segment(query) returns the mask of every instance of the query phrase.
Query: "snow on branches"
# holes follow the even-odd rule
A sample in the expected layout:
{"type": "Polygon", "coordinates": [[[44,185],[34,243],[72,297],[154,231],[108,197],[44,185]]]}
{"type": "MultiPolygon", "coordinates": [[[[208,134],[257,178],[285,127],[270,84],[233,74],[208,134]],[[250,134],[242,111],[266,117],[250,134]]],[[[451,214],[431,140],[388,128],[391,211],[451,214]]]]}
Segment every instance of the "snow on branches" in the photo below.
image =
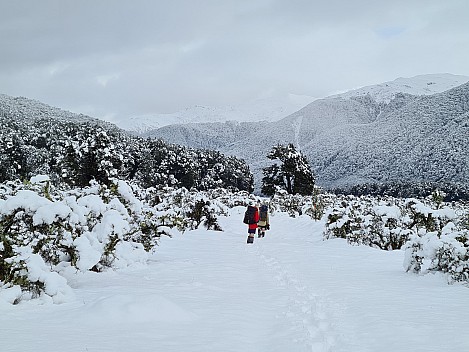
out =
{"type": "Polygon", "coordinates": [[[469,283],[469,208],[460,204],[444,204],[435,194],[424,200],[385,197],[381,198],[367,197],[341,196],[337,197],[330,208],[326,212],[326,227],[324,233],[324,238],[345,238],[350,244],[365,245],[386,250],[405,249],[404,267],[406,271],[424,274],[437,271],[447,273],[450,282],[457,281],[469,283]]]}
{"type": "Polygon", "coordinates": [[[87,187],[61,191],[52,187],[48,176],[39,176],[25,184],[17,181],[0,184],[0,295],[8,294],[11,303],[38,297],[48,297],[59,304],[70,295],[70,289],[60,273],[71,268],[80,271],[99,271],[121,268],[137,262],[144,263],[148,258],[148,253],[153,251],[162,235],[171,235],[172,229],[183,231],[196,228],[202,225],[209,229],[221,230],[216,217],[226,212],[226,206],[221,202],[216,202],[201,194],[183,189],[161,188],[144,189],[121,180],[113,179],[110,185],[93,182],[87,187]]]}

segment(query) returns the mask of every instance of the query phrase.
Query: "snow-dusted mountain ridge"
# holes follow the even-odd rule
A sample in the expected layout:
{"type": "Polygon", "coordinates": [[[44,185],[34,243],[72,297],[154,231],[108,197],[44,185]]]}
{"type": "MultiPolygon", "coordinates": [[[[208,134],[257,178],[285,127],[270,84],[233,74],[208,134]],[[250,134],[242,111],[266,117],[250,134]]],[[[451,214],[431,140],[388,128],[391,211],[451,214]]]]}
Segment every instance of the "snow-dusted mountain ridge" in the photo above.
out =
{"type": "Polygon", "coordinates": [[[445,73],[447,74],[434,74],[420,75],[409,78],[405,78],[401,77],[391,81],[369,86],[367,86],[332,96],[332,97],[339,96],[343,98],[350,98],[356,96],[364,96],[369,95],[378,102],[382,102],[389,103],[397,93],[405,93],[413,95],[430,95],[448,90],[465,83],[469,81],[469,77],[460,75],[455,75],[445,73]]]}
{"type": "MultiPolygon", "coordinates": [[[[310,96],[289,94],[272,96],[266,98],[256,99],[237,105],[214,107],[198,105],[189,107],[173,113],[159,114],[153,114],[129,117],[126,121],[116,121],[118,126],[129,131],[140,133],[144,133],[151,130],[174,124],[201,123],[236,121],[241,122],[266,121],[277,121],[295,112],[317,99],[310,96]]],[[[469,81],[469,77],[449,74],[430,74],[407,78],[399,78],[393,81],[364,87],[336,95],[345,98],[356,96],[369,95],[379,102],[389,102],[396,93],[406,93],[414,95],[427,95],[439,93],[469,81]]]]}
{"type": "Polygon", "coordinates": [[[422,75],[412,79],[397,79],[394,84],[384,84],[316,100],[298,111],[278,121],[255,123],[214,123],[177,125],[167,126],[153,131],[147,135],[187,146],[214,149],[243,158],[247,161],[255,175],[257,189],[259,189],[262,168],[270,163],[266,156],[272,145],[279,143],[294,143],[308,158],[317,177],[318,184],[325,187],[341,187],[367,183],[400,182],[437,182],[466,183],[469,178],[469,148],[466,141],[469,134],[469,83],[458,85],[469,77],[446,75],[422,75]],[[452,85],[457,87],[442,92],[429,95],[412,95],[397,91],[404,88],[408,91],[433,92],[452,85]]]}
{"type": "Polygon", "coordinates": [[[272,97],[252,100],[236,106],[213,107],[197,105],[173,113],[161,114],[155,114],[139,116],[134,116],[125,121],[117,121],[116,123],[122,128],[132,132],[143,133],[154,129],[173,124],[218,122],[237,121],[243,122],[268,120],[269,121],[276,121],[300,109],[316,99],[312,98],[314,97],[289,94],[290,95],[272,97]]]}

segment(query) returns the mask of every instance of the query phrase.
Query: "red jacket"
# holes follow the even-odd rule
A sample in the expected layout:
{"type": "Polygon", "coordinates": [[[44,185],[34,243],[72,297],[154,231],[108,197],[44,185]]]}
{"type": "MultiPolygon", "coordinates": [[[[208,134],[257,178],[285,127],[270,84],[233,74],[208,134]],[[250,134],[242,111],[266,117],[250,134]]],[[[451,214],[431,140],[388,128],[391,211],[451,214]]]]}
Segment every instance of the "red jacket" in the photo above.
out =
{"type": "Polygon", "coordinates": [[[260,218],[259,214],[259,210],[256,206],[255,208],[254,219],[255,223],[253,224],[249,224],[249,229],[257,229],[258,225],[257,224],[260,218]]]}

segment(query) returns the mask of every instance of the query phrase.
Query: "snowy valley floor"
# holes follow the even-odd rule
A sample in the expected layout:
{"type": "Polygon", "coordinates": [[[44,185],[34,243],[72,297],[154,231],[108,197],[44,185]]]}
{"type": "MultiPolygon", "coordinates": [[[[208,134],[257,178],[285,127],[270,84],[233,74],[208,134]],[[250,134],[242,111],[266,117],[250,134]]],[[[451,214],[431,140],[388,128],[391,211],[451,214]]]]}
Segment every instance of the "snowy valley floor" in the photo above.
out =
{"type": "Polygon", "coordinates": [[[112,272],[71,275],[68,279],[76,294],[70,302],[57,305],[32,301],[15,306],[0,304],[0,351],[9,352],[162,351],[215,351],[270,352],[281,351],[426,352],[456,352],[469,351],[469,289],[460,285],[448,285],[442,275],[417,276],[403,271],[403,251],[386,252],[366,247],[352,247],[343,240],[322,241],[323,224],[304,217],[293,219],[279,213],[271,218],[272,228],[263,239],[256,239],[253,245],[246,245],[246,227],[242,222],[243,208],[235,208],[231,217],[219,219],[225,232],[198,230],[164,239],[149,265],[112,272]]]}

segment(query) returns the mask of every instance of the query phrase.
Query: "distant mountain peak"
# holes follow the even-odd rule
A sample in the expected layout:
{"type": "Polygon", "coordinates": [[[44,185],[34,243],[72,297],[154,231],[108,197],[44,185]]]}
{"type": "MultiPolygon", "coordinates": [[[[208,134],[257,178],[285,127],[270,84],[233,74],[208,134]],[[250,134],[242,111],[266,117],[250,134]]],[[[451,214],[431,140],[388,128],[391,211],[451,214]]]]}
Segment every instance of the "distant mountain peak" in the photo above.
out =
{"type": "Polygon", "coordinates": [[[394,80],[374,85],[367,86],[349,91],[344,93],[334,95],[329,97],[335,97],[348,98],[365,95],[369,95],[378,102],[382,102],[389,103],[397,93],[405,93],[413,95],[429,95],[443,92],[450,89],[463,84],[469,81],[469,77],[465,76],[446,73],[442,73],[438,74],[429,74],[419,75],[412,77],[400,77],[394,80]]]}
{"type": "MultiPolygon", "coordinates": [[[[143,133],[166,126],[176,124],[225,122],[230,121],[246,122],[269,121],[277,121],[301,109],[317,99],[309,96],[290,94],[285,94],[254,99],[238,105],[231,105],[219,107],[196,105],[188,107],[174,113],[141,115],[130,117],[126,121],[115,122],[119,127],[132,132],[143,133]]],[[[399,93],[405,93],[413,95],[429,95],[442,92],[463,84],[469,81],[469,77],[465,76],[446,73],[428,74],[411,77],[400,77],[392,81],[363,87],[327,97],[328,98],[335,98],[339,97],[345,99],[368,95],[378,102],[388,103],[399,93]]]]}
{"type": "Polygon", "coordinates": [[[214,107],[198,105],[191,106],[174,113],[145,115],[130,117],[127,121],[116,122],[120,127],[127,130],[140,133],[144,133],[148,131],[169,125],[176,124],[199,123],[224,122],[231,121],[245,122],[262,121],[275,121],[285,117],[295,112],[315,100],[313,97],[300,95],[288,94],[281,96],[273,96],[265,98],[256,99],[237,105],[230,105],[222,107],[214,107]]]}

